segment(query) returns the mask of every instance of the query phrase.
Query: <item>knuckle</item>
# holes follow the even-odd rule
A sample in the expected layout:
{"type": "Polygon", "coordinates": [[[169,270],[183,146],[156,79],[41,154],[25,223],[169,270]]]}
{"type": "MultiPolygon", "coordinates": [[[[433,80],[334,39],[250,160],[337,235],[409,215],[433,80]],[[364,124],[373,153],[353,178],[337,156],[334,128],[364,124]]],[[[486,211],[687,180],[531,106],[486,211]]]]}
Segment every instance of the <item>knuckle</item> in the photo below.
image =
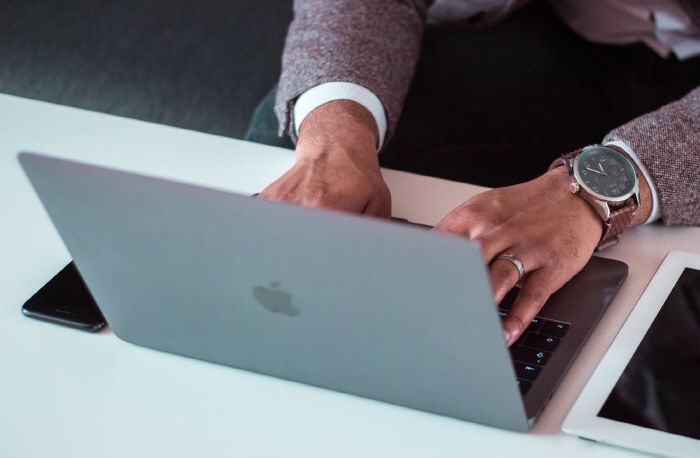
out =
{"type": "Polygon", "coordinates": [[[583,263],[584,265],[586,260],[582,260],[581,255],[576,247],[563,246],[552,246],[541,250],[540,266],[551,273],[567,272],[583,263]]]}
{"type": "Polygon", "coordinates": [[[502,263],[496,263],[492,270],[492,278],[495,285],[498,286],[506,284],[513,278],[513,268],[502,263]]]}
{"type": "Polygon", "coordinates": [[[506,194],[506,192],[501,188],[497,188],[492,190],[485,194],[485,197],[488,197],[488,201],[483,202],[483,204],[489,211],[494,212],[494,211],[500,213],[504,208],[508,207],[511,200],[506,194]]]}
{"type": "Polygon", "coordinates": [[[532,289],[521,291],[522,298],[526,306],[537,311],[542,307],[548,298],[549,295],[539,288],[534,288],[536,289],[532,289]]]}
{"type": "Polygon", "coordinates": [[[435,227],[435,229],[441,232],[448,232],[462,235],[469,238],[469,228],[468,223],[469,219],[464,217],[466,216],[460,212],[452,212],[435,227]]]}
{"type": "Polygon", "coordinates": [[[552,269],[556,269],[561,266],[563,262],[561,258],[558,254],[553,251],[547,250],[549,251],[543,252],[542,257],[541,264],[543,268],[552,269]]]}
{"type": "Polygon", "coordinates": [[[331,195],[324,189],[319,188],[315,188],[306,192],[301,199],[301,203],[308,206],[317,207],[322,207],[328,205],[328,203],[332,201],[331,195]]]}
{"type": "Polygon", "coordinates": [[[467,219],[475,220],[481,218],[487,208],[484,204],[481,199],[471,199],[458,207],[460,215],[467,219]]]}
{"type": "Polygon", "coordinates": [[[323,206],[326,200],[324,196],[316,194],[312,194],[304,197],[303,202],[305,204],[314,207],[318,207],[323,206]]]}
{"type": "Polygon", "coordinates": [[[535,250],[540,251],[543,249],[543,245],[538,239],[536,235],[531,232],[527,231],[523,231],[522,228],[519,228],[514,224],[509,232],[511,233],[517,242],[518,246],[528,250],[535,250]]]}

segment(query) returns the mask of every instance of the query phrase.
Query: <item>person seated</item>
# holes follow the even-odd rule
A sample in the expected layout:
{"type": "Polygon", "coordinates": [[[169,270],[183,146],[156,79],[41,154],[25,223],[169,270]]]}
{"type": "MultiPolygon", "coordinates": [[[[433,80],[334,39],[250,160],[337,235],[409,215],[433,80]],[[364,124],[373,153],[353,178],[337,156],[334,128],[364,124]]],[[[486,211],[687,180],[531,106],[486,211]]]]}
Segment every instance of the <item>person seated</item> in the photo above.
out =
{"type": "Polygon", "coordinates": [[[497,304],[519,281],[522,289],[503,323],[505,342],[513,344],[550,296],[583,268],[597,247],[610,246],[625,229],[659,220],[666,225],[700,225],[700,26],[700,3],[681,0],[560,0],[527,2],[519,0],[403,0],[296,0],[283,56],[283,67],[278,87],[259,105],[246,139],[295,148],[297,160],[290,170],[260,193],[263,198],[378,217],[391,216],[391,197],[379,165],[493,187],[463,203],[446,216],[433,230],[464,237],[480,243],[497,304]],[[589,153],[572,184],[573,163],[587,145],[601,143],[616,151],[607,156],[589,153]],[[639,192],[621,202],[614,198],[626,194],[635,183],[631,167],[637,173],[639,192]],[[607,188],[596,194],[601,206],[590,197],[596,183],[607,188]]]}

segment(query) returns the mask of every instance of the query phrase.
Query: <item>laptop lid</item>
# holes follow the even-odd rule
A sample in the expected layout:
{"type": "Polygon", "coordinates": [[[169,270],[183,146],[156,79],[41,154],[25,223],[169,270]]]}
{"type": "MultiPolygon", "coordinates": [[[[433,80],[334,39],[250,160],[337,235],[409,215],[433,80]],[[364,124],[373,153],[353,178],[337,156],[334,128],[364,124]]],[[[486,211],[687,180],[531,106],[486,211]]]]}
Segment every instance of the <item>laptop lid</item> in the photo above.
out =
{"type": "Polygon", "coordinates": [[[113,331],[119,338],[134,344],[466,420],[517,431],[527,430],[527,421],[478,245],[463,239],[369,219],[274,202],[23,152],[19,160],[113,331]]]}

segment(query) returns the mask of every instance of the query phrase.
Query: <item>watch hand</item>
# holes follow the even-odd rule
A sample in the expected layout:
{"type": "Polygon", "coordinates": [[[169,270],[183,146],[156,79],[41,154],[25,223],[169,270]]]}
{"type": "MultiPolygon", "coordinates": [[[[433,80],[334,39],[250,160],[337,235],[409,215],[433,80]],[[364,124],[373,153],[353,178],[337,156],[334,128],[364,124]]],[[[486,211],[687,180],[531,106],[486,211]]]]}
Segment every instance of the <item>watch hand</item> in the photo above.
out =
{"type": "Polygon", "coordinates": [[[586,166],[586,170],[588,170],[595,173],[605,176],[605,173],[598,170],[587,167],[586,166]]]}
{"type": "Polygon", "coordinates": [[[604,170],[602,166],[602,163],[598,162],[598,166],[600,170],[604,176],[607,176],[607,174],[604,170]]]}

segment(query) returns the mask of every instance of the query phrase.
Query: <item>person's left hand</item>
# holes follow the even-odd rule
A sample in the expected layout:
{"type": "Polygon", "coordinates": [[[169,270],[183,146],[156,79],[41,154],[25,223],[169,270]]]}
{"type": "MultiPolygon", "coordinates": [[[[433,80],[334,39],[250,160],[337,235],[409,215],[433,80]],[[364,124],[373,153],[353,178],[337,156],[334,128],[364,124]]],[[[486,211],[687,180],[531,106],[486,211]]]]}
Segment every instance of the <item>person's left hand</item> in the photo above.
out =
{"type": "Polygon", "coordinates": [[[569,189],[570,180],[565,167],[559,167],[532,181],[505,188],[499,188],[479,194],[455,209],[435,227],[435,231],[457,234],[480,243],[485,262],[489,265],[489,274],[496,304],[519,282],[519,271],[512,261],[497,258],[502,254],[511,254],[521,261],[524,267],[521,290],[514,304],[503,321],[503,331],[507,346],[516,341],[550,296],[568,281],[585,266],[601,238],[603,223],[600,217],[590,205],[579,196],[571,193],[569,189]]]}

